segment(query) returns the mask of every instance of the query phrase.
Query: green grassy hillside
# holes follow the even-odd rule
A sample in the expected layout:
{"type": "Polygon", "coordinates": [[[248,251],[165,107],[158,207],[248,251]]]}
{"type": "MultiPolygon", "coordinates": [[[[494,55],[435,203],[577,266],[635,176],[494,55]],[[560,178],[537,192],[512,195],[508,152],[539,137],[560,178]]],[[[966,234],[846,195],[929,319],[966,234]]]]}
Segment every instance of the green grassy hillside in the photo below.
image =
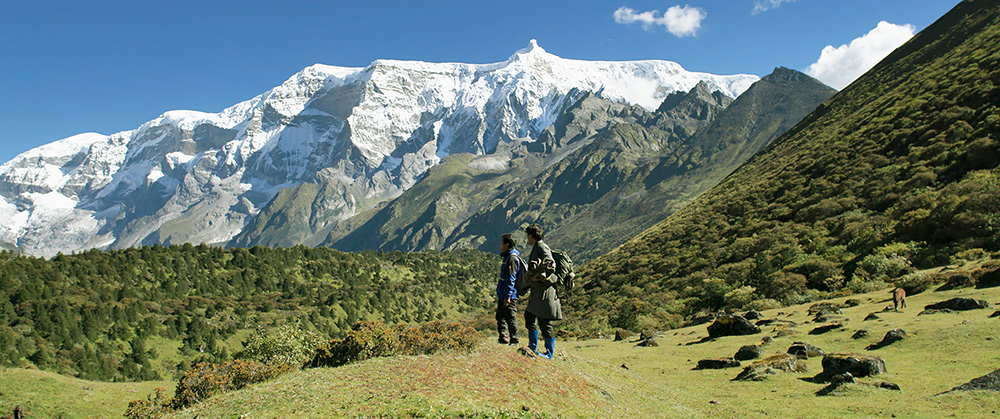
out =
{"type": "Polygon", "coordinates": [[[11,368],[0,368],[0,415],[8,416],[17,405],[23,409],[27,418],[50,418],[83,419],[120,417],[127,407],[129,400],[143,397],[159,387],[164,388],[172,386],[171,382],[150,381],[135,383],[112,383],[82,380],[33,369],[11,368]]]}
{"type": "MultiPolygon", "coordinates": [[[[676,329],[662,335],[656,347],[638,347],[635,340],[615,342],[608,339],[560,340],[557,360],[530,359],[518,354],[515,348],[488,343],[472,354],[437,354],[429,356],[380,358],[336,368],[307,369],[214,398],[169,417],[182,418],[215,418],[243,416],[250,418],[292,417],[612,417],[857,418],[880,417],[935,418],[946,417],[969,418],[992,416],[1000,407],[996,392],[940,393],[996,369],[1000,362],[1000,338],[992,309],[918,315],[924,305],[963,295],[1000,303],[1000,288],[926,291],[908,298],[908,308],[898,312],[882,310],[890,303],[888,289],[850,297],[859,301],[857,306],[842,308],[845,328],[814,336],[807,332],[818,326],[808,314],[809,304],[762,311],[764,318],[795,322],[797,334],[778,337],[776,326],[764,326],[761,334],[707,340],[706,325],[676,329]],[[864,378],[826,394],[824,384],[807,381],[821,372],[820,357],[805,360],[809,372],[777,374],[761,382],[731,381],[741,369],[694,370],[698,359],[732,356],[740,346],[756,343],[766,336],[774,339],[764,347],[767,353],[784,353],[794,341],[804,341],[832,353],[868,353],[885,359],[887,374],[864,378]],[[878,350],[864,349],[894,327],[906,330],[909,338],[878,350]],[[886,381],[900,385],[900,392],[865,385],[886,381]],[[851,339],[851,335],[860,328],[870,331],[866,339],[851,339]],[[862,320],[875,311],[880,320],[862,320]]],[[[826,301],[843,306],[846,298],[826,301]]]]}
{"type": "Polygon", "coordinates": [[[966,260],[1000,258],[1000,103],[1000,3],[994,0],[964,1],[857,80],[689,206],[610,253],[587,265],[581,272],[582,291],[570,300],[582,318],[626,326],[640,322],[651,325],[676,324],[678,318],[725,307],[770,306],[819,298],[841,292],[862,292],[904,279],[915,270],[966,260]]]}

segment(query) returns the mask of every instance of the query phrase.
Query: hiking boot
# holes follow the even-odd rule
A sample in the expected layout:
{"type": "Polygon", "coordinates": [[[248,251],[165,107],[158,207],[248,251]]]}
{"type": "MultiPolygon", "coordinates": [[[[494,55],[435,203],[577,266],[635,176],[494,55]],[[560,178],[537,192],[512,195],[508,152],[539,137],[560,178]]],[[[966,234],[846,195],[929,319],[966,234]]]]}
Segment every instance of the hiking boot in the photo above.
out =
{"type": "Polygon", "coordinates": [[[546,338],[544,342],[545,347],[546,351],[545,353],[538,354],[543,358],[550,359],[554,359],[554,348],[555,338],[546,338]]]}

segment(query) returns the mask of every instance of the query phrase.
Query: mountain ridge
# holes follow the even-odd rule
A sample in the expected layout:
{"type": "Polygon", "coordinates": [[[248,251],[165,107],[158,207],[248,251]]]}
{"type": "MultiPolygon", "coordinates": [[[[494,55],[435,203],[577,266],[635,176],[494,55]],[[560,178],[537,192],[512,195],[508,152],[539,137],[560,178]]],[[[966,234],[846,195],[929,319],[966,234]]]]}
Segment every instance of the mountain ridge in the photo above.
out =
{"type": "Polygon", "coordinates": [[[727,95],[736,96],[758,78],[750,75],[718,76],[687,71],[670,61],[590,62],[558,58],[533,43],[502,62],[490,64],[431,63],[378,60],[361,69],[316,64],[303,69],[275,88],[214,114],[194,111],[168,111],[137,128],[105,136],[86,134],[24,152],[0,167],[0,239],[28,253],[48,255],[92,248],[117,248],[156,243],[225,243],[237,235],[280,190],[321,178],[334,180],[340,196],[330,196],[321,212],[337,223],[402,193],[445,156],[454,153],[492,154],[500,145],[525,139],[531,141],[586,90],[612,100],[657,106],[660,98],[678,89],[686,90],[702,80],[727,95]]]}

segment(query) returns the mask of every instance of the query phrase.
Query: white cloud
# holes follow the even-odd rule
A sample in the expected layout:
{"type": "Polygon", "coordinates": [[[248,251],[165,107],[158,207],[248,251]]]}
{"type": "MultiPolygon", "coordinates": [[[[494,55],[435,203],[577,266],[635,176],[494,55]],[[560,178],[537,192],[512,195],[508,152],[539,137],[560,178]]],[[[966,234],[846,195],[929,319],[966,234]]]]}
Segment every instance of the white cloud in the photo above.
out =
{"type": "Polygon", "coordinates": [[[797,0],[755,0],[754,10],[752,10],[752,14],[757,14],[761,12],[765,11],[779,7],[782,3],[791,3],[797,0]]]}
{"type": "Polygon", "coordinates": [[[654,10],[637,13],[633,9],[623,6],[614,12],[613,16],[617,23],[625,24],[640,23],[644,29],[649,30],[656,25],[662,25],[672,34],[678,37],[694,36],[700,27],[701,22],[708,16],[703,9],[686,5],[682,6],[677,5],[669,8],[662,16],[658,18],[659,10],[654,10]]]}
{"type": "Polygon", "coordinates": [[[824,48],[818,60],[806,69],[805,73],[839,90],[845,87],[870,69],[891,52],[907,41],[914,35],[915,27],[911,25],[896,25],[882,20],[877,26],[866,34],[851,41],[849,45],[845,44],[838,47],[829,45],[824,48]]]}

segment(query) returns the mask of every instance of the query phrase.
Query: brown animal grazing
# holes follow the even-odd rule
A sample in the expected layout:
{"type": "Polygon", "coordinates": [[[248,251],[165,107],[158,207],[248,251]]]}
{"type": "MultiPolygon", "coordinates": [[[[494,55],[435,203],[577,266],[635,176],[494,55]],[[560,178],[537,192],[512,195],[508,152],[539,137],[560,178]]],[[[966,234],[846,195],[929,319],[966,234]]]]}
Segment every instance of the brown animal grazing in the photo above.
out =
{"type": "Polygon", "coordinates": [[[905,308],[905,303],[906,293],[904,289],[899,286],[892,291],[894,308],[897,312],[901,308],[905,308]]]}

